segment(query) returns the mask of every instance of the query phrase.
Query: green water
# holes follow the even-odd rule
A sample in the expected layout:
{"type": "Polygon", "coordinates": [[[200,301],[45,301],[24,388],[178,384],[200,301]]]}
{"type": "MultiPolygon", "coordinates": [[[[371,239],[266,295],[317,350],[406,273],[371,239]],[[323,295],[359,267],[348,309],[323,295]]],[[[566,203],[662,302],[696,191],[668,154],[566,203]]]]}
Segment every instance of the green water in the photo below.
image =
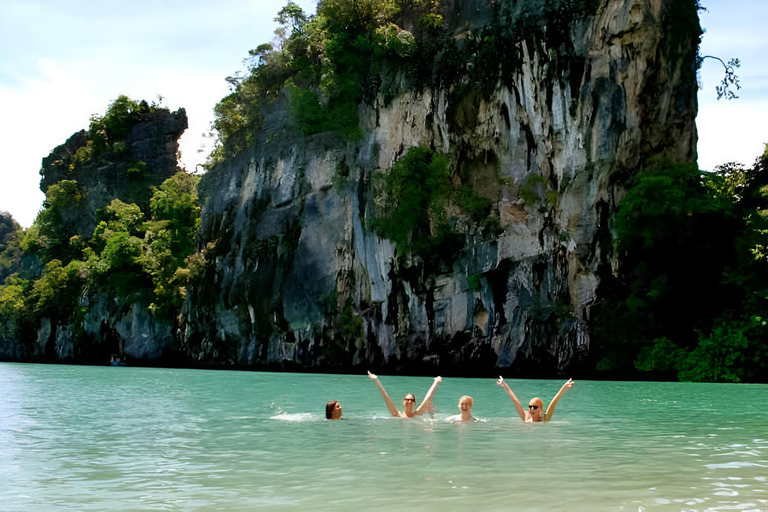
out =
{"type": "MultiPolygon", "coordinates": [[[[768,510],[768,386],[580,381],[563,397],[550,424],[524,425],[515,414],[511,401],[492,379],[445,379],[435,398],[435,419],[398,420],[390,417],[374,384],[364,375],[345,376],[212,371],[0,364],[0,511],[53,510],[406,510],[447,512],[457,510],[586,510],[768,510]],[[456,404],[463,393],[475,397],[474,415],[484,420],[473,424],[452,424],[443,419],[458,412],[456,404]],[[333,398],[342,402],[344,421],[324,421],[324,404],[333,398]]],[[[410,390],[422,398],[432,379],[379,375],[396,404],[410,390]]],[[[540,394],[546,404],[563,383],[558,381],[510,380],[521,401],[540,394]]]]}

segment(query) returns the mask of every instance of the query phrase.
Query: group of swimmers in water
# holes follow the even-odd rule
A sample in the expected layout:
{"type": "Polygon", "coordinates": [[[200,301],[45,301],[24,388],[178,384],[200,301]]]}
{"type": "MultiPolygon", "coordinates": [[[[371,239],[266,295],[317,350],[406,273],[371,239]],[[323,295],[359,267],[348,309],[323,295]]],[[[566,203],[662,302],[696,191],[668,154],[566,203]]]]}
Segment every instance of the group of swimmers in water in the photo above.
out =
{"type": "MultiPolygon", "coordinates": [[[[543,408],[543,401],[537,397],[530,400],[526,411],[515,394],[503,378],[499,377],[496,384],[506,391],[511,399],[518,414],[524,423],[549,422],[557,404],[567,390],[575,384],[571,378],[564,384],[549,404],[545,412],[543,408]]],[[[368,376],[377,386],[392,416],[400,418],[412,418],[434,410],[432,400],[437,388],[442,381],[440,376],[436,377],[421,403],[416,408],[416,399],[413,393],[406,394],[403,399],[403,410],[398,410],[377,376],[369,371],[368,376]]],[[[460,414],[448,417],[446,421],[478,421],[471,414],[473,403],[473,397],[465,395],[460,398],[458,404],[460,414]]],[[[340,419],[342,415],[342,405],[337,401],[331,401],[326,404],[326,418],[330,420],[340,419]]]]}

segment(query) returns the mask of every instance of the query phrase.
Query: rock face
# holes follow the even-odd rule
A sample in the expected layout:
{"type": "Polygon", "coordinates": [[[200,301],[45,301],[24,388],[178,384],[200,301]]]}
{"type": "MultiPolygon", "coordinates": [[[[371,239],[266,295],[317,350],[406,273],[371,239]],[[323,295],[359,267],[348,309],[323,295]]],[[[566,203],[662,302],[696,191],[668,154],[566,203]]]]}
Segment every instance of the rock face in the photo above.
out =
{"type": "Polygon", "coordinates": [[[203,184],[202,242],[207,263],[196,284],[189,289],[181,320],[181,348],[196,361],[255,365],[286,362],[308,366],[386,365],[429,372],[432,366],[464,373],[511,366],[521,372],[564,371],[588,354],[590,343],[590,308],[597,300],[601,277],[612,270],[611,221],[628,183],[647,158],[665,157],[677,162],[694,160],[696,101],[695,61],[699,30],[695,3],[672,0],[601,0],[571,19],[553,16],[552,3],[527,1],[456,0],[445,5],[444,18],[460,42],[492,21],[519,27],[523,21],[537,27],[539,36],[521,38],[508,53],[496,55],[500,63],[514,62],[505,79],[485,86],[486,91],[467,91],[458,83],[401,92],[393,99],[359,107],[364,139],[346,143],[327,133],[303,138],[292,126],[285,98],[272,105],[256,145],[206,174],[203,184]],[[396,255],[393,243],[375,235],[369,223],[377,199],[373,179],[413,146],[425,146],[448,155],[453,173],[492,201],[502,227],[493,237],[470,223],[458,224],[464,243],[457,256],[436,270],[396,255]]]}
{"type": "MultiPolygon", "coordinates": [[[[177,113],[160,110],[143,113],[128,134],[118,154],[76,165],[77,151],[89,145],[87,133],[82,131],[76,133],[44,159],[41,171],[41,188],[45,190],[63,180],[74,180],[83,192],[83,201],[64,210],[72,230],[67,236],[76,235],[89,239],[94,231],[98,211],[116,198],[140,204],[144,212],[149,211],[148,204],[152,186],[159,186],[178,171],[178,140],[187,126],[186,112],[181,108],[177,113]],[[143,162],[140,173],[129,172],[138,162],[143,162]]],[[[173,342],[176,326],[173,319],[160,318],[147,311],[151,299],[137,292],[126,298],[100,294],[90,295],[84,293],[80,300],[83,316],[68,323],[45,317],[32,333],[21,330],[15,323],[0,323],[0,359],[33,361],[56,360],[105,364],[112,354],[121,354],[133,360],[157,360],[173,342]]],[[[39,261],[25,266],[40,265],[39,261]]]]}
{"type": "Polygon", "coordinates": [[[149,211],[148,204],[152,186],[158,186],[176,172],[178,167],[178,141],[188,124],[186,113],[182,108],[175,112],[160,110],[144,113],[130,131],[118,156],[114,155],[107,161],[97,161],[83,165],[73,165],[78,150],[88,147],[88,136],[85,130],[75,133],[63,144],[54,149],[43,161],[41,171],[41,188],[44,192],[52,185],[63,180],[74,180],[85,190],[85,201],[72,213],[76,220],[78,235],[88,238],[92,235],[96,222],[97,210],[107,205],[115,198],[120,198],[126,202],[135,202],[145,211],[149,211]],[[125,172],[135,166],[138,162],[143,162],[141,172],[125,172]]]}

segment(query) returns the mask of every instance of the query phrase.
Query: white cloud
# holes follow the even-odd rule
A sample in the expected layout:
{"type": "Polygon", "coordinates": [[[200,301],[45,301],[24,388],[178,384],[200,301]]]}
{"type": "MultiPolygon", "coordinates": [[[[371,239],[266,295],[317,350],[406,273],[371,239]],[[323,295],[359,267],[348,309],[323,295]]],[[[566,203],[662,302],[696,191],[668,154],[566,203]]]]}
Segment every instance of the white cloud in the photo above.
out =
{"type": "Polygon", "coordinates": [[[0,125],[0,151],[4,161],[0,171],[0,210],[10,211],[21,225],[30,226],[44,198],[39,189],[41,159],[75,132],[88,126],[89,114],[99,110],[88,84],[62,66],[54,62],[43,60],[38,63],[42,78],[24,81],[20,87],[14,89],[0,88],[0,110],[4,121],[0,125]]]}
{"type": "Polygon", "coordinates": [[[734,161],[750,167],[763,151],[768,140],[768,130],[764,121],[768,118],[768,97],[747,103],[741,103],[737,100],[716,102],[701,107],[697,120],[699,136],[698,153],[699,168],[712,171],[716,165],[734,161]]]}

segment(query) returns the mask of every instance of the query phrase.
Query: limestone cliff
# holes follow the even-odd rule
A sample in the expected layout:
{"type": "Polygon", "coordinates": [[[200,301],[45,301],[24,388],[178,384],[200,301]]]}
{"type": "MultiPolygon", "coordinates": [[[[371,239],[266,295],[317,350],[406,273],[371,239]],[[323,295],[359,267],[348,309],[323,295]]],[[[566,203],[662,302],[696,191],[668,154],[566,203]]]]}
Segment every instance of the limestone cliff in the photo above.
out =
{"type": "MultiPolygon", "coordinates": [[[[138,204],[147,212],[152,190],[178,171],[178,140],[187,126],[187,117],[183,109],[172,113],[165,109],[145,106],[126,124],[119,140],[97,147],[94,134],[83,131],[77,132],[43,159],[41,171],[41,190],[46,191],[65,182],[73,185],[77,192],[70,200],[59,200],[53,216],[50,210],[42,228],[39,219],[31,231],[36,231],[38,248],[25,256],[26,261],[16,270],[24,280],[36,280],[44,273],[43,264],[54,260],[59,270],[75,258],[87,259],[84,249],[87,245],[76,240],[90,241],[98,218],[98,213],[115,199],[138,204]]],[[[20,296],[16,312],[0,314],[0,359],[38,361],[69,361],[106,364],[111,354],[124,354],[135,360],[157,360],[174,341],[173,332],[175,327],[173,319],[151,314],[147,307],[151,304],[150,283],[135,280],[118,292],[115,286],[106,284],[98,291],[86,285],[88,274],[94,270],[82,262],[76,278],[69,280],[75,300],[68,304],[65,284],[50,285],[51,307],[40,307],[39,293],[32,290],[25,298],[20,296]]],[[[46,208],[51,207],[50,196],[46,208]]]]}
{"type": "Polygon", "coordinates": [[[699,31],[695,1],[664,0],[536,1],[454,0],[441,7],[458,48],[490,35],[491,26],[511,44],[495,46],[492,58],[503,73],[480,89],[460,73],[455,83],[433,82],[422,88],[404,88],[391,97],[378,96],[358,109],[364,138],[351,143],[329,133],[303,137],[292,123],[285,94],[268,108],[254,146],[210,170],[203,182],[202,248],[206,263],[189,289],[181,318],[180,348],[196,361],[252,365],[284,363],[323,368],[358,365],[469,372],[511,366],[521,372],[564,371],[587,356],[590,345],[590,308],[599,298],[599,284],[613,264],[611,221],[628,182],[647,159],[661,156],[676,161],[694,161],[696,100],[695,66],[699,31]],[[462,242],[453,255],[437,256],[435,266],[397,253],[393,244],[369,229],[377,199],[374,174],[387,171],[410,147],[425,146],[448,156],[454,179],[493,201],[500,228],[489,231],[456,212],[446,212],[462,242]]]}

